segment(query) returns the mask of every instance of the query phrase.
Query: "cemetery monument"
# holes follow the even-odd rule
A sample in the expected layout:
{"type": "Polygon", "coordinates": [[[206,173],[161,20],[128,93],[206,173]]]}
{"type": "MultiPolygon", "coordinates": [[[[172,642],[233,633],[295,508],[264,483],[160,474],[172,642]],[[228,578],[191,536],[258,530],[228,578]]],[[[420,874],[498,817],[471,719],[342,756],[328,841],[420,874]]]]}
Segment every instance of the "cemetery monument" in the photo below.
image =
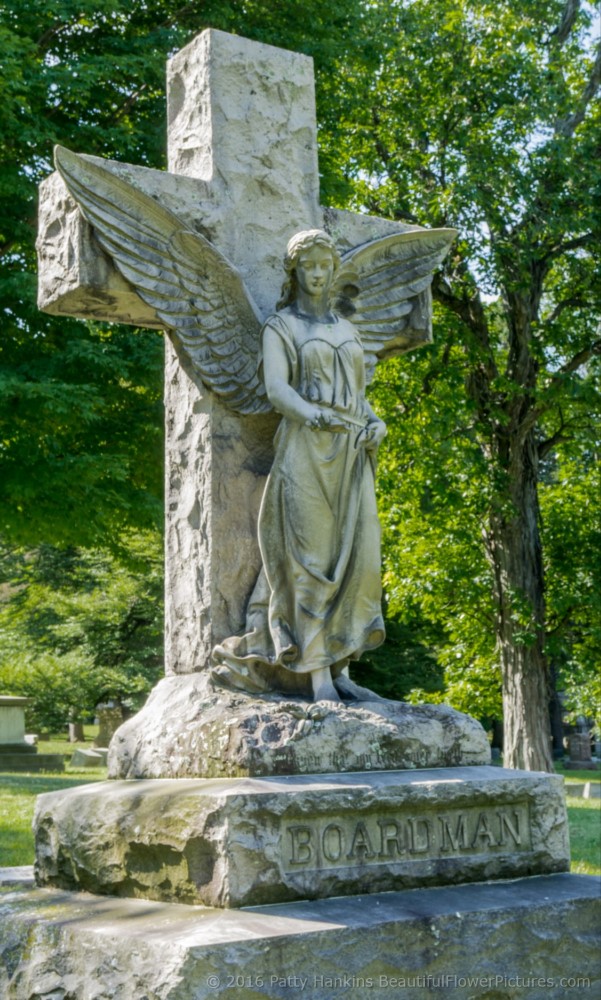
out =
{"type": "Polygon", "coordinates": [[[121,727],[111,741],[108,782],[40,796],[36,816],[36,884],[9,885],[0,899],[0,986],[12,1000],[41,996],[198,998],[212,996],[392,997],[413,976],[425,979],[410,996],[427,996],[434,977],[480,977],[470,996],[515,997],[509,974],[548,978],[544,997],[564,997],[563,976],[595,977],[595,946],[590,930],[598,889],[596,880],[571,876],[562,780],[556,776],[491,768],[488,742],[478,723],[443,706],[409,706],[382,699],[348,679],[347,662],[383,640],[373,459],[385,429],[365,398],[365,373],[385,357],[426,344],[431,337],[430,282],[455,235],[319,207],[312,66],[305,57],[209,29],[173,58],[168,67],[169,173],[57,150],[57,172],[42,185],[40,208],[40,306],[48,310],[166,330],[166,675],[140,713],[121,727]]]}

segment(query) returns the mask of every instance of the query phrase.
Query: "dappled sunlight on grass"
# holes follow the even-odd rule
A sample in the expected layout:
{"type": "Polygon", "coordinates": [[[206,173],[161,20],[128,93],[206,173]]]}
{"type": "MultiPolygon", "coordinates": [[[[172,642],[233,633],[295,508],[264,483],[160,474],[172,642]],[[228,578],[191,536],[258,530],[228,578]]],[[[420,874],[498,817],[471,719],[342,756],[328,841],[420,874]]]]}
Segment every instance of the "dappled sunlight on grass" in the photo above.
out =
{"type": "Polygon", "coordinates": [[[32,864],[34,856],[34,844],[31,826],[36,797],[41,794],[102,780],[106,777],[106,768],[95,768],[84,771],[72,770],[65,774],[13,773],[0,773],[0,867],[32,864]]]}

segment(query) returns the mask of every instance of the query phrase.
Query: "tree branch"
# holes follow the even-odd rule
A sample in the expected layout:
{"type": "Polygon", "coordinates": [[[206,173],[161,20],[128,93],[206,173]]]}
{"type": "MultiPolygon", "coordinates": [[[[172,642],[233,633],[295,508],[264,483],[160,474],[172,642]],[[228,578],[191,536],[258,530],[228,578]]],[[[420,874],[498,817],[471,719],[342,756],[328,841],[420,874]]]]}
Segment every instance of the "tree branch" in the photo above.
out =
{"type": "Polygon", "coordinates": [[[576,104],[576,110],[571,114],[555,123],[555,133],[567,138],[570,138],[574,133],[577,127],[583,120],[588,106],[594,97],[601,84],[601,44],[600,42],[589,79],[579,99],[576,104]]]}
{"type": "Polygon", "coordinates": [[[559,408],[559,415],[560,425],[556,432],[546,439],[538,443],[538,454],[540,459],[542,459],[565,437],[564,433],[566,425],[561,408],[559,408]]]}
{"type": "Polygon", "coordinates": [[[587,306],[587,300],[578,296],[573,296],[560,301],[555,307],[548,317],[543,322],[550,324],[555,322],[566,308],[574,307],[587,306]]]}
{"type": "Polygon", "coordinates": [[[148,88],[148,84],[144,83],[139,89],[135,91],[128,97],[120,108],[111,115],[113,121],[118,121],[130,112],[136,102],[148,88]]]}
{"type": "MultiPolygon", "coordinates": [[[[551,388],[559,382],[563,376],[575,371],[596,355],[601,355],[601,339],[598,339],[586,348],[580,351],[564,364],[552,375],[547,384],[547,389],[551,388]]],[[[545,402],[530,408],[520,424],[519,430],[523,439],[536,424],[542,415],[550,409],[552,402],[545,402]]],[[[601,323],[598,331],[601,332],[601,323]]]]}
{"type": "Polygon", "coordinates": [[[582,236],[567,240],[550,249],[540,260],[549,261],[554,259],[566,252],[570,250],[578,249],[588,245],[595,239],[594,233],[587,233],[582,236]]]}
{"type": "Polygon", "coordinates": [[[550,39],[556,44],[563,44],[567,39],[574,25],[580,9],[580,0],[566,0],[560,24],[551,32],[550,39]]]}
{"type": "MultiPolygon", "coordinates": [[[[40,37],[36,43],[36,47],[40,51],[47,49],[49,44],[54,37],[70,27],[71,27],[71,22],[60,22],[48,30],[40,37]]],[[[80,17],[76,19],[75,23],[79,23],[83,18],[84,15],[80,15],[80,17]]]]}
{"type": "MultiPolygon", "coordinates": [[[[558,377],[575,371],[596,355],[601,355],[601,339],[598,339],[575,355],[567,362],[562,365],[554,375],[552,381],[555,381],[558,377]]],[[[600,328],[597,332],[601,332],[601,323],[600,328]]]]}

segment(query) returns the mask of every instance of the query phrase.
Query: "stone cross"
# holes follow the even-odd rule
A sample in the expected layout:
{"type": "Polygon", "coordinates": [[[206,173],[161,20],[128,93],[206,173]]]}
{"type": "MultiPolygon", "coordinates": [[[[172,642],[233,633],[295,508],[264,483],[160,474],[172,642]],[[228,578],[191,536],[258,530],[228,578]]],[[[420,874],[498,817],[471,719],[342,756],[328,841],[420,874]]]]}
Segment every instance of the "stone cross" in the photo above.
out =
{"type": "MultiPolygon", "coordinates": [[[[342,249],[410,227],[361,215],[320,208],[312,59],[300,54],[208,29],[172,58],[167,67],[168,131],[168,173],[105,160],[103,164],[175,212],[187,225],[200,231],[240,270],[258,306],[267,316],[275,307],[283,277],[281,263],[288,238],[301,229],[326,227],[342,249]]],[[[271,444],[277,424],[276,415],[243,417],[231,411],[193,375],[166,336],[165,410],[166,414],[166,673],[185,674],[207,667],[214,643],[243,629],[246,603],[261,564],[255,533],[258,509],[272,455],[271,444]]],[[[158,328],[164,325],[114,268],[101,249],[57,173],[41,185],[39,220],[39,306],[48,312],[158,328]]]]}

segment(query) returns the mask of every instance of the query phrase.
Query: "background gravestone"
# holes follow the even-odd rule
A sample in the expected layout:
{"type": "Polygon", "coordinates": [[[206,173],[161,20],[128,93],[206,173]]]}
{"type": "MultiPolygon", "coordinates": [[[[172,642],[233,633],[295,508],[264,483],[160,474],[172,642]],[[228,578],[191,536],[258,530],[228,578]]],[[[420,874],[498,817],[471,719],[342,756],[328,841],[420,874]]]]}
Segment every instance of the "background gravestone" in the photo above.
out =
{"type": "Polygon", "coordinates": [[[0,770],[11,771],[48,770],[64,770],[64,757],[60,754],[39,754],[36,744],[25,740],[25,709],[30,700],[25,697],[2,695],[0,699],[0,770]]]}

